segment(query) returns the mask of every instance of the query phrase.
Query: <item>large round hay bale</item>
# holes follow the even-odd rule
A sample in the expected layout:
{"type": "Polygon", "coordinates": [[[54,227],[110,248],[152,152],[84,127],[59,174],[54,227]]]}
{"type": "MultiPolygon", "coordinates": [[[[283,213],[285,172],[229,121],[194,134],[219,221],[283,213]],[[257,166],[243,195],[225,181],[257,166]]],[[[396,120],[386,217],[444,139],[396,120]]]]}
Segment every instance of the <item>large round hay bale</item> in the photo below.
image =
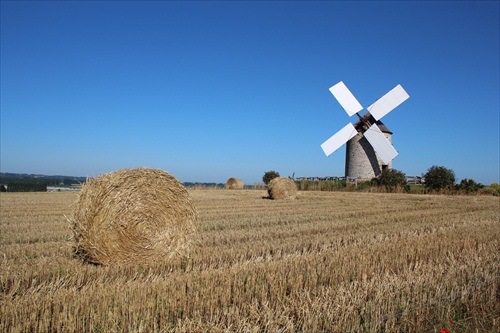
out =
{"type": "Polygon", "coordinates": [[[241,179],[237,178],[229,178],[226,183],[225,187],[228,189],[234,189],[236,190],[243,189],[244,185],[244,183],[241,179]]]}
{"type": "Polygon", "coordinates": [[[290,199],[295,199],[297,195],[297,187],[294,181],[288,178],[282,177],[278,177],[271,180],[268,185],[268,193],[270,198],[275,200],[290,199]]]}
{"type": "Polygon", "coordinates": [[[86,182],[82,187],[76,209],[71,221],[75,242],[75,253],[85,261],[105,265],[130,262],[134,263],[149,260],[162,260],[178,255],[186,255],[197,227],[198,216],[187,191],[179,181],[167,172],[161,170],[145,168],[125,169],[102,175],[86,182]]]}

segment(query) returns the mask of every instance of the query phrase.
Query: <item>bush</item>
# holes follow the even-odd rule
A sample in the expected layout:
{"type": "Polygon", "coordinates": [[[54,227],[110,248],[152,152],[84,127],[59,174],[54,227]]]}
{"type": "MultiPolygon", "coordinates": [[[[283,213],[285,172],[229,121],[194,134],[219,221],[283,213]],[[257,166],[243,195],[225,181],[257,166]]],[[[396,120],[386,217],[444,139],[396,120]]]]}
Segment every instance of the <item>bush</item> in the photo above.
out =
{"type": "Polygon", "coordinates": [[[363,191],[368,190],[372,185],[373,187],[372,181],[366,181],[359,183],[357,186],[357,190],[359,191],[363,191]]]}
{"type": "Polygon", "coordinates": [[[472,192],[476,192],[485,187],[484,186],[484,185],[480,183],[475,182],[473,179],[469,179],[465,178],[466,179],[462,179],[460,183],[455,187],[459,190],[467,191],[465,192],[469,193],[472,192]]]}
{"type": "Polygon", "coordinates": [[[265,173],[262,179],[265,184],[268,185],[271,180],[275,178],[280,177],[280,174],[278,172],[271,170],[272,171],[265,172],[265,173]]]}
{"type": "Polygon", "coordinates": [[[407,183],[406,176],[404,173],[395,169],[384,169],[378,179],[378,183],[382,186],[384,186],[387,192],[394,192],[398,189],[402,189],[407,192],[409,191],[409,187],[407,183]]]}
{"type": "Polygon", "coordinates": [[[500,184],[499,184],[495,182],[493,183],[492,183],[487,187],[490,188],[497,192],[498,195],[500,195],[500,184]]]}
{"type": "Polygon", "coordinates": [[[426,187],[433,190],[437,190],[449,188],[453,188],[455,181],[455,174],[453,170],[446,168],[442,166],[432,166],[427,172],[424,176],[425,182],[426,187]]]}
{"type": "Polygon", "coordinates": [[[495,188],[488,187],[486,187],[481,189],[477,192],[479,195],[492,196],[499,196],[500,194],[500,192],[494,189],[495,188]]]}

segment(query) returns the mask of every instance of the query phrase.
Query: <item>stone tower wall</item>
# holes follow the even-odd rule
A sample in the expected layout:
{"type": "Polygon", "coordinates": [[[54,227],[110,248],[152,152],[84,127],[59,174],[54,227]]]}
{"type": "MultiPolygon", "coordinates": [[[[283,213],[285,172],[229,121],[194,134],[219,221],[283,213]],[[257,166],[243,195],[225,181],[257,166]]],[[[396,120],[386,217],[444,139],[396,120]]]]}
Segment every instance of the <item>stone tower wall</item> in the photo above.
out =
{"type": "MultiPolygon", "coordinates": [[[[346,149],[346,157],[345,176],[355,178],[359,180],[369,180],[380,175],[384,167],[383,161],[379,159],[374,150],[365,137],[358,133],[357,135],[347,142],[346,149]]],[[[385,137],[392,143],[392,135],[389,133],[384,133],[385,137]]],[[[392,161],[387,166],[390,170],[392,167],[392,161]]]]}

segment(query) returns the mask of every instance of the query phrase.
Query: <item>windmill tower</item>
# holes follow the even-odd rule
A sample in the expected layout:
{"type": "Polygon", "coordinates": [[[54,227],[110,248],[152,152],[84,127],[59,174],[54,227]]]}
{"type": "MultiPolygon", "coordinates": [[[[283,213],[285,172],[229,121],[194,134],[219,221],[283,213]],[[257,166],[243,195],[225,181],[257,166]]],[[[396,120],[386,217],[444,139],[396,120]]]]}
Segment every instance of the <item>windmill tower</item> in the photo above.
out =
{"type": "Polygon", "coordinates": [[[398,154],[392,145],[392,133],[380,120],[380,119],[410,97],[403,88],[399,85],[394,88],[381,98],[367,108],[368,112],[364,116],[360,116],[359,113],[363,108],[342,81],[329,89],[334,96],[348,114],[350,116],[356,114],[360,120],[354,124],[350,123],[340,130],[321,145],[323,150],[328,157],[331,154],[345,143],[347,143],[346,152],[346,159],[345,176],[365,180],[378,176],[386,168],[392,168],[392,161],[398,154]]]}
{"type": "MultiPolygon", "coordinates": [[[[345,174],[346,177],[355,178],[361,180],[367,180],[378,176],[385,168],[392,169],[392,160],[387,164],[379,157],[377,155],[374,149],[362,134],[362,122],[358,121],[354,126],[358,132],[358,133],[346,143],[346,151],[345,174]]],[[[372,116],[372,123],[376,123],[388,141],[392,144],[392,132],[380,121],[374,121],[372,116]]]]}

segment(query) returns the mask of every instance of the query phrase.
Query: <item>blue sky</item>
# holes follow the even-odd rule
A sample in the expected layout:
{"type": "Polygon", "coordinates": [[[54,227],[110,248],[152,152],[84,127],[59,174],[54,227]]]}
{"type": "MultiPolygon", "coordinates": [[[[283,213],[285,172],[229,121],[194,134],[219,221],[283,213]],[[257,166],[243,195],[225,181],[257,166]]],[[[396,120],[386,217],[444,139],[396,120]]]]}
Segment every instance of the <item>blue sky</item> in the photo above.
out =
{"type": "Polygon", "coordinates": [[[182,181],[224,182],[230,177],[242,178],[248,184],[260,182],[265,171],[274,170],[288,176],[343,176],[345,164],[345,146],[327,158],[319,145],[354,118],[349,118],[327,89],[343,80],[363,106],[367,107],[399,83],[411,97],[382,120],[393,132],[393,144],[399,153],[392,166],[410,175],[420,175],[433,165],[442,165],[455,171],[457,179],[471,178],[483,183],[500,182],[500,136],[499,2],[466,1],[364,2],[204,2],[121,1],[99,2],[1,1],[1,172],[8,172],[94,176],[119,169],[143,166],[166,170],[182,181]]]}

